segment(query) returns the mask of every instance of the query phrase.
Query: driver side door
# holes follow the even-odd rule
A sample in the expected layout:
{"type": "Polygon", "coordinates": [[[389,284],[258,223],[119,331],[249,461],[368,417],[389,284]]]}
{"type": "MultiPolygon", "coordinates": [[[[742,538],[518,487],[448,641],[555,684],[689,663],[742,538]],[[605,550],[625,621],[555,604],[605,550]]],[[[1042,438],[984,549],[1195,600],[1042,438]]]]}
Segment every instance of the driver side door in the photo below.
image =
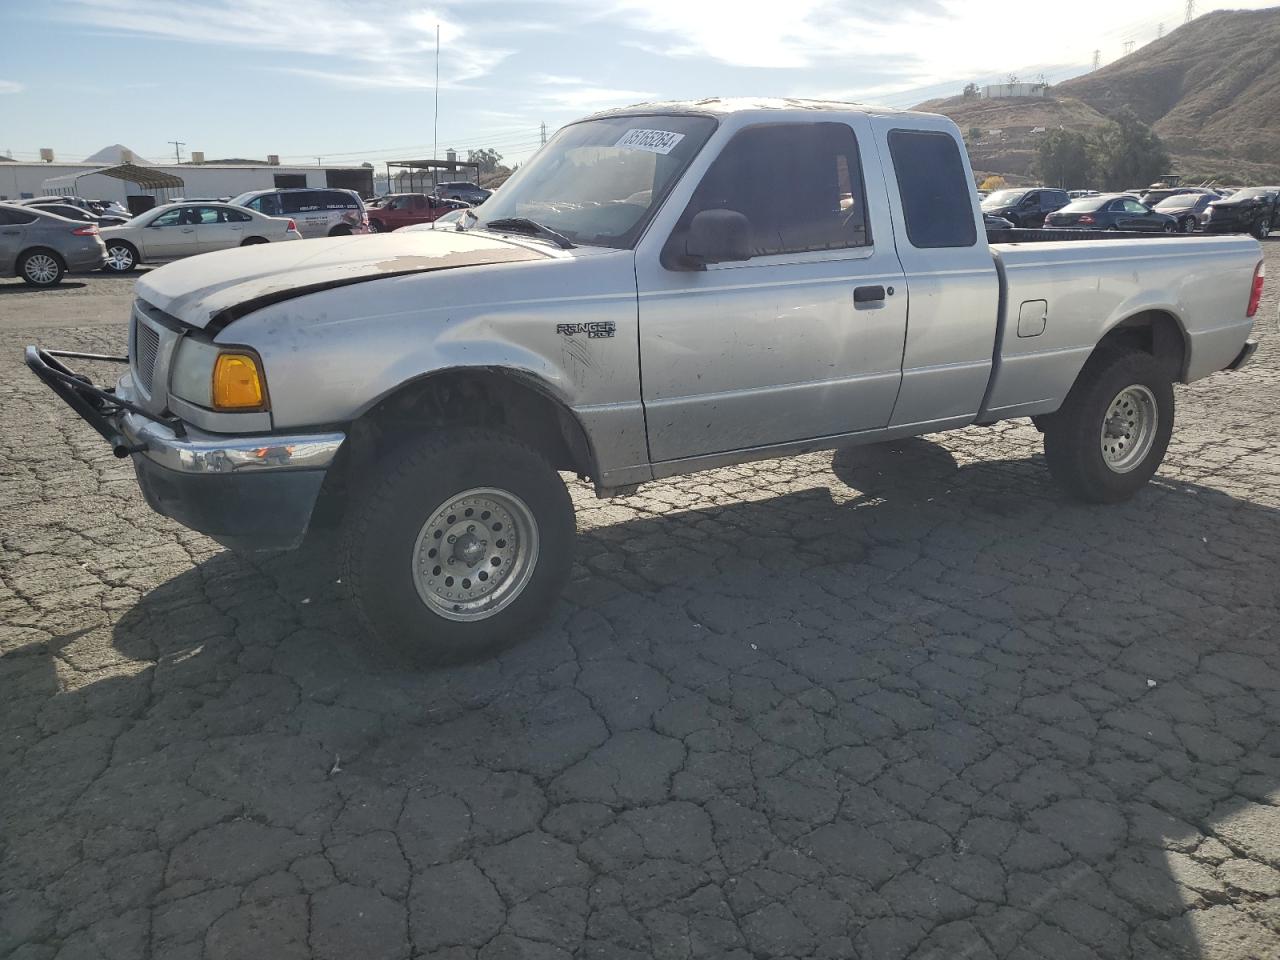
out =
{"type": "Polygon", "coordinates": [[[691,197],[682,184],[637,252],[642,387],[650,457],[658,476],[681,471],[677,464],[725,453],[828,437],[887,426],[900,387],[908,292],[893,241],[886,193],[868,120],[855,117],[837,122],[785,122],[748,126],[735,133],[707,168],[691,197]],[[750,223],[750,259],[689,269],[672,260],[694,215],[705,210],[737,211],[750,223]],[[878,172],[864,183],[863,169],[878,172]]]}
{"type": "Polygon", "coordinates": [[[196,222],[196,208],[183,206],[166,210],[155,218],[143,229],[144,255],[151,259],[170,259],[187,256],[197,252],[196,222]]]}

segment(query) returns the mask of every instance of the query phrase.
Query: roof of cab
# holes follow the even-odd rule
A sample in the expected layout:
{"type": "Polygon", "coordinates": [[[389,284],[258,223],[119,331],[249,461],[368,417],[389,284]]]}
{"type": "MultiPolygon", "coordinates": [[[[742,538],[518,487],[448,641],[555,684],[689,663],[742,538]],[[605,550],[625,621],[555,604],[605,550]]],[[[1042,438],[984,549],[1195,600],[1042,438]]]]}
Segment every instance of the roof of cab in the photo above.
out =
{"type": "Polygon", "coordinates": [[[758,111],[796,111],[858,113],[877,115],[935,117],[939,115],[850,102],[795,98],[716,98],[695,100],[647,102],[601,111],[584,118],[588,120],[639,114],[696,113],[719,115],[758,111]]]}

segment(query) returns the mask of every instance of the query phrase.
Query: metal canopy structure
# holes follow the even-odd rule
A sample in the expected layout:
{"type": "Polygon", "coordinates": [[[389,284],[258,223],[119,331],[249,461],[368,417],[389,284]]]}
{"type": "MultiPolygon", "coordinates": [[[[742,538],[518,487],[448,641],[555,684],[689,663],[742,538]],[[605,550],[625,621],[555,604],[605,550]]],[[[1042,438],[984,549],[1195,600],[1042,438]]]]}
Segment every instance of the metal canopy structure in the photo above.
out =
{"type": "Polygon", "coordinates": [[[440,172],[447,172],[456,176],[459,169],[464,168],[473,172],[471,179],[478,184],[480,172],[480,163],[473,161],[447,160],[405,160],[385,162],[389,192],[427,192],[428,182],[431,188],[440,182],[440,172]],[[391,172],[393,167],[398,169],[394,180],[391,172]],[[407,178],[408,188],[404,190],[404,183],[407,178]]]}
{"type": "Polygon", "coordinates": [[[135,184],[142,189],[164,193],[176,190],[181,191],[186,184],[181,177],[159,170],[127,162],[112,166],[87,171],[77,174],[69,174],[45,181],[44,188],[47,192],[60,192],[58,186],[64,182],[72,186],[73,192],[78,193],[78,181],[84,177],[100,175],[135,184]]]}

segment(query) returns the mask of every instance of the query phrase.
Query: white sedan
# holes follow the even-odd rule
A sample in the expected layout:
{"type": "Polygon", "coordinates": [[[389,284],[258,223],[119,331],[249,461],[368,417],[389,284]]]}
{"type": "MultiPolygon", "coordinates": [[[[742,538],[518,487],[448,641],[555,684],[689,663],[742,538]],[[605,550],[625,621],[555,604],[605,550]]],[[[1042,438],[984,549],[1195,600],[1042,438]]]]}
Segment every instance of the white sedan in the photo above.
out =
{"type": "Polygon", "coordinates": [[[112,272],[129,272],[140,263],[168,261],[201,253],[267,242],[302,239],[293,219],[271,216],[227,203],[202,202],[167,204],[142,213],[122,225],[102,229],[101,234],[107,248],[107,261],[103,269],[112,272]]]}

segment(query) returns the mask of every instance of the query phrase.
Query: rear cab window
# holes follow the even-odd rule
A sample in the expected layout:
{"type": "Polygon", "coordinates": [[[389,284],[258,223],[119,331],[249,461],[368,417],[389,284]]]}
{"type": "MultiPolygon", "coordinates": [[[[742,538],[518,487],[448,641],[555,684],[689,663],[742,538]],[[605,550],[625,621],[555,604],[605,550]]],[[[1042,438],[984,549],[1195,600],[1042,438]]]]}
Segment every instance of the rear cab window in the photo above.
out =
{"type": "Polygon", "coordinates": [[[978,242],[971,197],[972,187],[955,139],[944,132],[899,129],[888,132],[888,143],[903,209],[903,215],[910,245],[920,248],[972,247],[978,242]]]}

